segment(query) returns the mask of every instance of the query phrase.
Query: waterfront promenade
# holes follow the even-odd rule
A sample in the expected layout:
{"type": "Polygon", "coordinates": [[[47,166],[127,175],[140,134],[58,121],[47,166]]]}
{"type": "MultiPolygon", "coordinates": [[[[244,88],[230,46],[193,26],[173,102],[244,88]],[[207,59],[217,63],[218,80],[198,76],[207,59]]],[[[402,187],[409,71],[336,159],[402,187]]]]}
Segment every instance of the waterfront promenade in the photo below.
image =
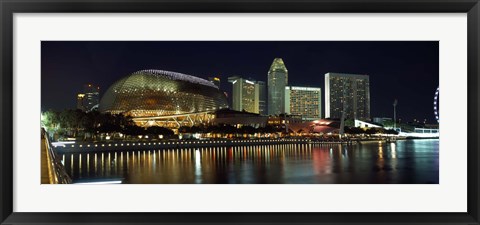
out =
{"type": "Polygon", "coordinates": [[[55,151],[62,153],[89,152],[117,151],[134,150],[168,149],[212,147],[224,147],[245,146],[266,145],[289,144],[300,144],[323,145],[336,145],[341,144],[352,145],[358,143],[355,141],[348,140],[344,141],[334,140],[329,141],[321,140],[299,139],[263,139],[241,140],[235,140],[224,139],[220,140],[183,140],[161,141],[116,141],[96,143],[76,143],[56,144],[55,151]]]}
{"type": "Polygon", "coordinates": [[[53,151],[53,147],[47,136],[45,131],[42,128],[41,133],[41,184],[68,184],[72,182],[71,178],[66,172],[64,167],[61,161],[56,157],[58,155],[53,151]]]}
{"type": "Polygon", "coordinates": [[[53,178],[52,178],[50,173],[53,171],[50,167],[50,162],[49,155],[47,147],[47,143],[45,138],[44,135],[42,135],[41,140],[41,184],[48,184],[53,183],[53,178]]]}

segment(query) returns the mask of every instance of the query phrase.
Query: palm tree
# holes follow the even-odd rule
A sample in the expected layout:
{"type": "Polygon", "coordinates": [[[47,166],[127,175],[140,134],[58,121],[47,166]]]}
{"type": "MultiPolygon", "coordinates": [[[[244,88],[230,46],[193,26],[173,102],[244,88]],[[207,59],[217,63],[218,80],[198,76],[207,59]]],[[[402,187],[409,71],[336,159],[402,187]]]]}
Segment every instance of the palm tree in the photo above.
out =
{"type": "Polygon", "coordinates": [[[170,129],[163,127],[155,126],[151,126],[146,129],[146,133],[153,136],[163,135],[164,136],[173,136],[174,134],[174,132],[170,129]]]}
{"type": "Polygon", "coordinates": [[[60,113],[57,111],[52,110],[48,110],[42,114],[42,123],[50,137],[51,138],[53,138],[60,128],[60,113]]]}

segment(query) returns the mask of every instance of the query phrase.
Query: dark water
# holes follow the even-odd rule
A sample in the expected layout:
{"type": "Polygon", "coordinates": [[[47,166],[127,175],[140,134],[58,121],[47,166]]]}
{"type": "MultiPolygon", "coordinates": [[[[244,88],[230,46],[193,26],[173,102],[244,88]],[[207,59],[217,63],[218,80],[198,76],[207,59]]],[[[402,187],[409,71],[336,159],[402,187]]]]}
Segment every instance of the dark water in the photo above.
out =
{"type": "Polygon", "coordinates": [[[361,183],[368,184],[382,183],[393,184],[439,184],[439,140],[406,140],[395,143],[374,143],[345,146],[346,145],[322,145],[294,144],[259,146],[178,149],[162,150],[69,154],[62,155],[66,169],[75,182],[83,182],[113,180],[120,180],[124,183],[147,184],[176,184],[180,183],[193,184],[199,183],[244,184],[355,184],[361,183]]]}

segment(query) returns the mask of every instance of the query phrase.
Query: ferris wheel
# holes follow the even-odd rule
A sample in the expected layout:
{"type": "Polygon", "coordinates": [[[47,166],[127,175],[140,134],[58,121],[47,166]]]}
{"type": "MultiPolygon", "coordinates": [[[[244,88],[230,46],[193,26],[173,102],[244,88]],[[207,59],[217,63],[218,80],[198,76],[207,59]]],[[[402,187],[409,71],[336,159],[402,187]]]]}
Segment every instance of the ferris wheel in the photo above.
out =
{"type": "Polygon", "coordinates": [[[434,111],[435,117],[438,123],[439,123],[439,110],[438,112],[439,106],[439,87],[437,87],[434,98],[434,111]]]}

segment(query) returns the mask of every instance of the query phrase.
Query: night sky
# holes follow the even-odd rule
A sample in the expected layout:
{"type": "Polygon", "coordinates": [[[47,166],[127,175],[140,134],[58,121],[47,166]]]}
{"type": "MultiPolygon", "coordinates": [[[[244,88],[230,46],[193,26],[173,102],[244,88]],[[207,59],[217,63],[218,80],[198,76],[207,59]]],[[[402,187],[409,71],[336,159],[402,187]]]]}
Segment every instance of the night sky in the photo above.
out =
{"type": "MultiPolygon", "coordinates": [[[[43,41],[41,51],[41,88],[42,110],[76,108],[76,95],[83,91],[83,85],[89,83],[100,85],[100,97],[113,82],[136,71],[146,69],[156,69],[173,71],[192,75],[207,79],[210,75],[222,78],[222,88],[231,94],[231,84],[227,82],[227,77],[235,75],[267,82],[267,73],[274,58],[278,57],[283,59],[289,72],[289,85],[298,86],[321,87],[324,96],[324,74],[328,72],[364,74],[370,75],[371,117],[393,117],[393,101],[398,98],[397,117],[405,121],[416,119],[427,119],[427,123],[434,123],[433,102],[434,94],[439,83],[439,44],[435,41],[401,41],[365,42],[347,41],[343,42],[325,41],[160,41],[153,42],[140,41],[43,41]]],[[[321,106],[324,111],[324,98],[321,106]]]]}

